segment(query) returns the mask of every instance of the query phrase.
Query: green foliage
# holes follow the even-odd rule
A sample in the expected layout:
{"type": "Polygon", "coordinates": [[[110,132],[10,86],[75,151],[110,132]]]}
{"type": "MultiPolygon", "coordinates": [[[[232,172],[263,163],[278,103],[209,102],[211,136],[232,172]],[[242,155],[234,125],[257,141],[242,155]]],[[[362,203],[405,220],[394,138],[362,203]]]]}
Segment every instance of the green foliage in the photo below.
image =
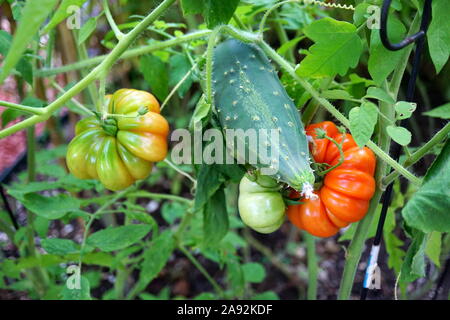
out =
{"type": "Polygon", "coordinates": [[[349,23],[328,18],[324,18],[314,22],[307,26],[304,30],[306,36],[316,43],[310,47],[309,52],[304,60],[303,59],[296,71],[299,76],[316,78],[325,77],[333,77],[338,74],[345,75],[349,68],[354,68],[358,63],[363,47],[355,26],[349,23]]]}
{"type": "Polygon", "coordinates": [[[439,231],[440,232],[450,232],[450,212],[448,209],[450,206],[450,175],[448,174],[450,171],[450,141],[447,142],[441,152],[429,169],[424,179],[423,184],[406,205],[402,211],[402,214],[406,222],[411,226],[425,232],[439,231]]]}
{"type": "Polygon", "coordinates": [[[363,147],[369,140],[373,133],[378,117],[378,113],[377,106],[370,102],[364,102],[360,107],[356,107],[351,109],[349,114],[350,126],[350,131],[358,146],[363,147]]]}
{"type": "Polygon", "coordinates": [[[140,57],[140,71],[143,75],[145,80],[149,85],[152,91],[161,102],[167,97],[169,89],[168,84],[168,77],[169,77],[166,64],[159,58],[154,55],[147,54],[140,57]]]}
{"type": "Polygon", "coordinates": [[[432,19],[427,34],[428,44],[430,55],[436,69],[436,74],[441,71],[448,60],[450,55],[450,40],[446,31],[450,29],[450,21],[446,13],[450,12],[450,1],[432,1],[432,19]]]}
{"type": "Polygon", "coordinates": [[[137,242],[147,235],[150,231],[151,227],[147,225],[125,225],[127,226],[112,227],[102,230],[96,232],[89,236],[86,243],[90,245],[98,248],[103,251],[108,252],[122,249],[127,247],[137,242]]]}
{"type": "Polygon", "coordinates": [[[48,32],[55,27],[70,15],[74,13],[74,12],[70,10],[72,6],[73,6],[77,7],[81,9],[82,5],[88,0],[62,0],[58,7],[56,11],[52,16],[50,20],[46,26],[44,27],[43,32],[46,33],[48,32]]]}
{"type": "Polygon", "coordinates": [[[412,136],[410,131],[403,127],[395,126],[391,125],[386,128],[387,132],[392,139],[397,143],[403,146],[404,146],[408,145],[411,141],[412,136]]]}
{"type": "Polygon", "coordinates": [[[26,3],[21,14],[21,19],[10,48],[5,58],[0,75],[0,85],[9,74],[12,68],[14,68],[21,57],[27,46],[38,31],[40,26],[57,3],[57,0],[28,0],[26,3]]]}
{"type": "MultiPolygon", "coordinates": [[[[53,107],[38,122],[50,119],[42,137],[36,138],[36,145],[29,141],[29,161],[26,170],[14,172],[11,182],[3,185],[19,228],[15,228],[9,212],[0,208],[0,284],[2,298],[11,293],[27,299],[138,299],[147,300],[184,299],[260,299],[299,298],[315,278],[304,271],[315,267],[303,255],[304,240],[293,241],[287,223],[276,234],[252,238],[238,214],[238,183],[250,167],[238,164],[176,165],[176,171],[166,162],[156,163],[150,177],[119,193],[110,193],[94,180],[81,180],[67,173],[64,163],[68,139],[73,136],[73,114],[88,115],[97,107],[98,84],[107,74],[107,91],[127,87],[149,91],[167,105],[161,113],[168,121],[171,129],[186,128],[232,128],[231,119],[238,120],[235,128],[254,127],[248,114],[261,118],[272,114],[261,128],[280,128],[289,144],[281,157],[301,158],[303,162],[293,161],[287,166],[293,171],[309,170],[308,143],[302,134],[297,110],[307,110],[312,121],[336,120],[324,111],[333,111],[327,102],[331,100],[337,110],[331,114],[345,125],[338,112],[348,118],[350,131],[359,146],[377,144],[384,153],[377,151],[377,168],[382,169],[389,150],[385,140],[388,136],[401,145],[426,141],[449,119],[450,104],[446,103],[422,114],[431,117],[425,125],[414,118],[415,104],[403,101],[404,81],[398,93],[390,75],[401,81],[408,48],[393,53],[382,46],[378,30],[366,28],[370,4],[380,5],[381,1],[358,1],[355,12],[304,3],[285,3],[270,13],[260,38],[255,34],[263,15],[279,1],[275,0],[175,0],[168,11],[150,12],[164,1],[121,1],[110,7],[113,19],[126,36],[118,41],[104,16],[101,2],[81,0],[0,1],[6,13],[0,20],[7,30],[17,22],[14,37],[4,30],[0,30],[1,80],[11,74],[0,93],[0,100],[21,101],[21,105],[38,108],[53,107]],[[209,75],[204,73],[209,29],[226,24],[233,26],[231,34],[220,34],[214,47],[213,84],[215,103],[208,103],[203,91],[209,75]],[[72,30],[76,52],[65,52],[71,45],[72,37],[59,37],[55,28],[58,24],[75,21],[78,12],[68,10],[71,5],[81,7],[84,23],[80,30],[72,30]],[[229,36],[253,45],[241,44],[242,52],[226,51],[219,58],[216,53],[235,40],[225,40],[229,36]],[[289,117],[295,120],[295,134],[290,133],[289,117]],[[401,120],[409,120],[409,130],[398,126],[401,120]],[[169,92],[184,78],[184,82],[167,99],[169,92]],[[150,22],[137,33],[136,27],[145,20],[150,22]],[[265,56],[272,57],[279,71],[265,56]],[[278,269],[287,277],[277,277],[278,269]],[[188,180],[179,170],[192,176],[188,180]],[[52,88],[56,83],[64,90],[52,88]],[[301,280],[293,285],[292,278],[301,280]],[[15,98],[8,94],[15,90],[15,98]]],[[[449,224],[448,141],[439,155],[443,141],[435,141],[433,148],[424,153],[438,155],[419,188],[403,179],[397,179],[383,231],[383,242],[387,256],[381,254],[379,266],[387,265],[401,280],[400,287],[405,298],[407,284],[421,277],[433,282],[448,252],[449,224]]],[[[430,57],[422,56],[423,71],[433,64],[439,75],[435,80],[428,72],[417,92],[419,110],[447,101],[449,42],[448,1],[434,0],[433,17],[427,36],[430,57]]],[[[331,276],[329,265],[346,263],[342,282],[351,284],[364,246],[375,234],[382,207],[375,198],[368,219],[351,224],[339,238],[317,239],[317,256],[324,276],[331,276]],[[350,246],[334,253],[334,241],[351,240],[350,246]]],[[[389,39],[396,43],[411,30],[411,14],[424,4],[422,0],[404,1],[394,0],[389,17],[389,39]]],[[[5,126],[30,116],[19,106],[2,108],[0,136],[5,136],[5,126]]],[[[324,298],[323,281],[321,276],[317,285],[319,297],[324,298]]],[[[21,130],[30,127],[35,117],[15,127],[21,130]]],[[[337,281],[328,281],[326,291],[337,290],[337,281]]],[[[389,277],[383,277],[382,286],[394,286],[389,277]]],[[[377,172],[377,186],[383,187],[383,175],[377,172]]],[[[418,147],[410,146],[409,151],[420,152],[418,147]]],[[[200,141],[204,149],[210,142],[200,141]]],[[[396,165],[405,163],[406,155],[396,165]]],[[[415,169],[423,169],[423,161],[415,169]]]]}
{"type": "MultiPolygon", "coordinates": [[[[368,71],[377,85],[380,86],[385,79],[390,75],[399,64],[403,54],[403,50],[395,51],[390,51],[383,46],[380,39],[379,30],[375,29],[371,31],[368,65],[368,71]]],[[[389,15],[388,22],[388,35],[391,42],[396,43],[403,39],[406,31],[404,25],[393,15],[389,15]]]]}
{"type": "Polygon", "coordinates": [[[425,112],[423,112],[423,114],[428,116],[433,117],[445,119],[450,119],[450,103],[447,103],[443,105],[435,108],[429,111],[425,112]]]}
{"type": "Polygon", "coordinates": [[[239,3],[239,0],[230,0],[226,1],[218,0],[206,0],[202,1],[194,0],[182,0],[181,4],[185,15],[192,14],[202,14],[204,18],[208,28],[213,28],[221,24],[225,24],[229,21],[237,7],[239,3]]]}

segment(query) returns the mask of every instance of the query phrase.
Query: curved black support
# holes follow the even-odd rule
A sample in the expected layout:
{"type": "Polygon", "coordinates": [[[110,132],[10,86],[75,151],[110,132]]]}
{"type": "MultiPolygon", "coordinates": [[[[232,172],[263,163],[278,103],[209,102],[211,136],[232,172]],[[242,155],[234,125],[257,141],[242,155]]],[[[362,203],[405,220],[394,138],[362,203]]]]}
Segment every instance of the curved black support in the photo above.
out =
{"type": "Polygon", "coordinates": [[[388,15],[390,7],[392,0],[384,0],[381,10],[380,25],[380,37],[383,44],[388,50],[395,51],[399,50],[405,47],[410,44],[415,42],[424,37],[430,20],[431,10],[431,0],[425,0],[420,29],[418,32],[410,36],[395,44],[391,43],[388,37],[387,26],[388,19],[388,15]]]}

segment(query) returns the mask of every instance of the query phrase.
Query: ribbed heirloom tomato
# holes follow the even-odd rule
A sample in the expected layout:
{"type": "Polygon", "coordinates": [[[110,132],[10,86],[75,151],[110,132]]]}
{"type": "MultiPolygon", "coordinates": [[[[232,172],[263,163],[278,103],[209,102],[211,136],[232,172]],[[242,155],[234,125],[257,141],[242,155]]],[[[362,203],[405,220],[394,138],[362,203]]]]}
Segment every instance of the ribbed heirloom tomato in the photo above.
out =
{"type": "MultiPolygon", "coordinates": [[[[374,175],[376,164],[376,157],[368,147],[359,148],[350,134],[341,134],[333,122],[327,121],[316,124],[310,125],[306,128],[306,133],[313,138],[310,149],[315,161],[333,166],[339,163],[340,157],[339,148],[328,139],[318,139],[315,130],[319,128],[325,131],[327,135],[343,145],[344,162],[340,165],[326,174],[321,189],[315,193],[318,197],[314,199],[301,199],[302,204],[289,206],[287,212],[288,218],[293,224],[315,236],[322,237],[328,237],[337,233],[339,229],[346,226],[350,223],[361,220],[365,215],[369,206],[369,202],[375,192],[375,184],[374,175]]],[[[298,192],[291,192],[291,198],[299,198],[298,192]]]]}
{"type": "Polygon", "coordinates": [[[275,231],[281,226],[285,219],[285,205],[277,182],[270,177],[261,175],[254,181],[252,181],[245,176],[241,180],[239,187],[238,207],[240,216],[244,223],[251,228],[261,233],[270,233],[275,231]]]}
{"type": "Polygon", "coordinates": [[[98,179],[108,189],[116,191],[126,188],[137,180],[146,178],[152,170],[152,163],[163,160],[166,156],[168,147],[167,140],[169,125],[165,118],[159,114],[160,110],[159,104],[153,95],[147,92],[133,89],[119,89],[112,95],[106,95],[105,100],[108,105],[108,114],[124,115],[109,119],[102,123],[96,116],[86,118],[78,122],[75,129],[75,137],[68,146],[67,163],[70,172],[80,179],[98,179]],[[148,112],[140,116],[138,111],[145,107],[148,112]]]}

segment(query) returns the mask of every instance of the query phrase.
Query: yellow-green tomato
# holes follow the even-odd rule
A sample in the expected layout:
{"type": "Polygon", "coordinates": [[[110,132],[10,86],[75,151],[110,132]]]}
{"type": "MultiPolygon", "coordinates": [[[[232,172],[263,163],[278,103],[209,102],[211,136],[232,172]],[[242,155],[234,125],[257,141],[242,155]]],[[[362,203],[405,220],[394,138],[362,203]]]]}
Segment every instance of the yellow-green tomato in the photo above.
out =
{"type": "Polygon", "coordinates": [[[86,118],[78,122],[75,129],[76,136],[69,144],[66,160],[70,172],[80,179],[98,179],[108,189],[116,191],[126,188],[137,180],[144,179],[150,174],[154,162],[161,161],[165,158],[168,150],[167,137],[169,130],[169,125],[165,118],[160,115],[159,103],[149,92],[131,89],[119,89],[114,94],[105,96],[105,102],[108,107],[108,113],[116,115],[111,118],[101,120],[94,116],[86,118]],[[143,109],[147,111],[143,115],[139,111],[143,109]]]}
{"type": "Polygon", "coordinates": [[[239,191],[238,206],[240,216],[244,223],[255,231],[262,233],[270,233],[275,231],[283,224],[285,217],[285,204],[276,181],[267,176],[259,176],[256,181],[252,181],[245,176],[240,180],[239,191]]]}

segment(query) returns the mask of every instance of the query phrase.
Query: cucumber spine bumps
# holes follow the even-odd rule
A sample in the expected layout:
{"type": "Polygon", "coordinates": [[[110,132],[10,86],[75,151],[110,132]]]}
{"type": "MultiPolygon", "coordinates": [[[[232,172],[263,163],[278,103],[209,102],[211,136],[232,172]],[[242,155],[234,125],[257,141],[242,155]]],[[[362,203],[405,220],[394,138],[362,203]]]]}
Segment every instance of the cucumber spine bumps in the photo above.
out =
{"type": "MultiPolygon", "coordinates": [[[[221,43],[214,49],[212,83],[215,110],[223,129],[241,129],[245,131],[249,129],[255,129],[258,134],[258,129],[277,130],[279,134],[279,143],[274,145],[266,144],[266,148],[278,155],[278,159],[272,157],[270,165],[261,157],[261,144],[253,145],[244,140],[246,155],[257,154],[257,163],[250,163],[257,168],[266,168],[275,163],[278,167],[278,171],[270,176],[289,185],[296,190],[302,191],[306,195],[311,193],[314,180],[313,170],[311,169],[307,138],[296,107],[279,80],[277,74],[266,55],[256,46],[233,39],[229,39],[221,43]]],[[[236,141],[244,139],[243,135],[235,134],[236,141]]],[[[227,147],[231,143],[237,143],[227,141],[227,147]]]]}

